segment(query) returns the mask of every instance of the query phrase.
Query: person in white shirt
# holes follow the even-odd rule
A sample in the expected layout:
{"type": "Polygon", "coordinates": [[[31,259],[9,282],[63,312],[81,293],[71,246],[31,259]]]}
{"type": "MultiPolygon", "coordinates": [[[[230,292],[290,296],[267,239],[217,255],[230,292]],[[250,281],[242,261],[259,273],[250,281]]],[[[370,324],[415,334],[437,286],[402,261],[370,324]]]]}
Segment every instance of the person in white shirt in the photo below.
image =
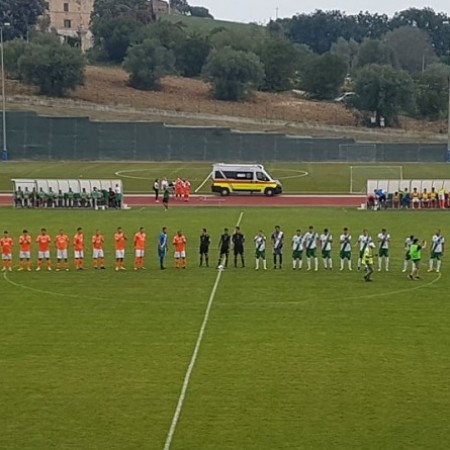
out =
{"type": "Polygon", "coordinates": [[[256,261],[255,270],[259,270],[259,265],[261,259],[263,262],[263,269],[267,271],[266,251],[265,253],[266,247],[266,237],[263,232],[262,230],[259,230],[257,235],[256,235],[254,239],[255,245],[255,253],[256,261]]]}
{"type": "Polygon", "coordinates": [[[314,227],[310,226],[307,233],[305,233],[304,238],[304,247],[306,251],[307,265],[307,271],[311,270],[311,260],[314,260],[314,270],[317,271],[318,269],[318,259],[316,254],[317,248],[317,243],[319,238],[318,234],[314,231],[314,227]]]}
{"type": "Polygon", "coordinates": [[[352,237],[349,233],[347,226],[343,230],[343,234],[340,235],[340,271],[344,270],[344,263],[347,259],[348,267],[349,272],[352,270],[351,255],[351,241],[352,237]]]}
{"type": "Polygon", "coordinates": [[[384,227],[377,236],[379,245],[378,252],[378,271],[381,271],[383,257],[385,260],[385,270],[389,272],[389,251],[390,235],[384,227]]]}
{"type": "Polygon", "coordinates": [[[333,240],[332,236],[326,227],[323,232],[320,236],[319,239],[321,250],[323,262],[325,270],[331,270],[332,268],[331,249],[333,240]]]}
{"type": "Polygon", "coordinates": [[[437,229],[431,240],[431,251],[429,263],[429,267],[428,272],[434,271],[433,264],[434,266],[434,260],[436,260],[436,272],[440,272],[444,250],[445,239],[441,234],[441,230],[437,229]]]}
{"type": "Polygon", "coordinates": [[[300,229],[297,229],[295,234],[292,239],[292,260],[293,270],[297,270],[295,269],[301,270],[302,266],[303,242],[304,237],[303,236],[300,229]]]}

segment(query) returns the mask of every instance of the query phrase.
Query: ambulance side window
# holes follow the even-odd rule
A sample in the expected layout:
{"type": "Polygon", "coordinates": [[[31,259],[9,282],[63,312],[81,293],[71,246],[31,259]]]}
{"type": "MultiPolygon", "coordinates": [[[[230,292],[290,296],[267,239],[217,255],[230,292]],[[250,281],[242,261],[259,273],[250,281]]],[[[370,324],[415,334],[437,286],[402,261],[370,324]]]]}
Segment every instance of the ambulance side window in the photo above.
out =
{"type": "Polygon", "coordinates": [[[217,179],[222,179],[224,178],[222,174],[223,173],[219,171],[215,171],[215,175],[214,178],[217,179]]]}
{"type": "Polygon", "coordinates": [[[261,172],[256,172],[256,176],[258,181],[268,181],[268,180],[265,174],[261,172]]]}

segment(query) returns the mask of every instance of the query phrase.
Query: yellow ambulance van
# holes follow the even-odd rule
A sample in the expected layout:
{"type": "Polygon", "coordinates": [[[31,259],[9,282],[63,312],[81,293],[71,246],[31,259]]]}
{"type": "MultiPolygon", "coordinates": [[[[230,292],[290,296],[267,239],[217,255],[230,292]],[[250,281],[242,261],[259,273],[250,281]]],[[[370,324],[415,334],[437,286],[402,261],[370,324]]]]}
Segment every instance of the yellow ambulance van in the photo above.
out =
{"type": "Polygon", "coordinates": [[[235,193],[259,193],[268,196],[278,195],[282,193],[282,186],[280,182],[276,180],[266,171],[262,165],[256,164],[230,164],[218,163],[213,165],[213,170],[211,175],[212,179],[212,192],[225,196],[235,193]]]}

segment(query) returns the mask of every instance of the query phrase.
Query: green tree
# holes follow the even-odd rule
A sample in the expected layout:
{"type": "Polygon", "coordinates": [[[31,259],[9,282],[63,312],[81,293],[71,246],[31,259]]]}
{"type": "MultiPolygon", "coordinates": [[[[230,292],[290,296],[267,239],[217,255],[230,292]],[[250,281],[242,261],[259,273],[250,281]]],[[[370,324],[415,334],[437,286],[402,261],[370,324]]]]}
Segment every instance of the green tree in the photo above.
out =
{"type": "Polygon", "coordinates": [[[233,29],[228,28],[226,29],[213,30],[211,34],[211,43],[213,48],[217,50],[226,47],[230,47],[236,50],[250,51],[255,53],[262,42],[267,36],[266,31],[263,27],[251,25],[245,28],[233,29]]]}
{"type": "Polygon", "coordinates": [[[418,113],[423,117],[434,120],[445,117],[448,112],[448,85],[450,74],[450,66],[440,63],[430,65],[423,73],[418,75],[415,81],[416,85],[416,100],[418,113]]]}
{"type": "Polygon", "coordinates": [[[21,77],[25,82],[38,86],[40,94],[45,95],[61,97],[67,95],[69,91],[73,90],[84,82],[84,76],[85,60],[79,49],[73,48],[66,44],[60,45],[42,45],[34,44],[28,47],[26,52],[19,59],[18,66],[21,77]]]}
{"type": "Polygon", "coordinates": [[[21,77],[18,64],[20,58],[25,54],[27,49],[31,45],[22,39],[15,39],[8,42],[4,45],[4,66],[7,73],[10,78],[15,79],[20,79],[21,77]]]}
{"type": "Polygon", "coordinates": [[[336,55],[329,53],[316,56],[310,61],[304,71],[301,86],[304,90],[311,94],[312,97],[319,99],[332,99],[338,94],[343,85],[347,69],[347,65],[344,59],[336,55]]]}
{"type": "Polygon", "coordinates": [[[128,51],[123,64],[124,69],[130,74],[129,83],[133,88],[144,90],[156,90],[160,88],[159,82],[162,77],[172,72],[175,64],[175,59],[173,52],[164,47],[157,39],[145,39],[142,43],[131,46],[128,51]]]}
{"type": "Polygon", "coordinates": [[[209,37],[198,33],[197,31],[187,36],[187,38],[182,41],[176,50],[176,69],[182,76],[191,77],[199,76],[210,52],[211,48],[209,37]]]}
{"type": "Polygon", "coordinates": [[[213,16],[212,16],[207,8],[199,6],[190,6],[189,9],[190,14],[194,17],[211,18],[213,19],[213,16]]]}
{"type": "Polygon", "coordinates": [[[406,71],[386,65],[371,64],[363,67],[358,71],[355,81],[355,91],[357,95],[353,103],[355,107],[363,111],[375,113],[377,123],[380,124],[380,118],[384,117],[387,126],[395,124],[397,120],[399,112],[410,110],[414,107],[414,86],[412,78],[406,71]]]}
{"type": "Polygon", "coordinates": [[[0,0],[0,24],[10,23],[9,27],[4,27],[4,40],[10,40],[19,37],[26,38],[29,32],[37,22],[39,17],[44,14],[45,8],[45,4],[44,0],[0,0]]]}
{"type": "Polygon", "coordinates": [[[222,100],[230,100],[232,101],[243,100],[247,98],[252,88],[256,88],[260,86],[264,76],[264,72],[263,65],[257,55],[253,53],[234,49],[229,47],[225,47],[219,51],[211,51],[204,69],[204,76],[211,81],[213,85],[213,94],[215,99],[222,100]]]}
{"type": "Polygon", "coordinates": [[[93,10],[91,14],[91,21],[93,26],[99,21],[115,19],[120,17],[132,19],[144,24],[152,23],[155,19],[155,16],[153,10],[152,3],[147,0],[94,0],[93,10]]]}
{"type": "Polygon", "coordinates": [[[408,26],[403,26],[387,33],[383,39],[388,48],[390,48],[395,56],[396,61],[398,61],[400,68],[404,69],[411,73],[418,72],[424,69],[428,65],[437,61],[437,57],[433,48],[427,32],[416,27],[408,26]]]}
{"type": "Polygon", "coordinates": [[[360,44],[356,61],[356,67],[362,67],[369,64],[386,64],[391,65],[394,67],[398,67],[398,62],[392,49],[388,47],[385,43],[377,39],[367,38],[360,44]]]}
{"type": "Polygon", "coordinates": [[[263,90],[272,91],[284,91],[290,89],[295,79],[295,75],[297,66],[297,58],[298,54],[294,45],[285,39],[269,39],[262,41],[256,53],[260,58],[264,66],[265,78],[264,76],[263,90]]]}
{"type": "Polygon", "coordinates": [[[187,15],[190,11],[190,7],[187,1],[185,0],[169,0],[171,8],[176,10],[180,13],[184,15],[187,15]]]}
{"type": "Polygon", "coordinates": [[[341,37],[334,43],[333,42],[330,52],[342,58],[346,62],[347,66],[347,73],[351,74],[356,61],[359,49],[359,44],[352,38],[348,41],[341,37]]]}
{"type": "Polygon", "coordinates": [[[134,19],[125,17],[119,17],[115,18],[96,21],[92,28],[96,44],[98,46],[104,50],[107,56],[108,60],[120,63],[124,60],[127,51],[130,45],[137,40],[137,36],[138,32],[143,25],[134,19]]]}

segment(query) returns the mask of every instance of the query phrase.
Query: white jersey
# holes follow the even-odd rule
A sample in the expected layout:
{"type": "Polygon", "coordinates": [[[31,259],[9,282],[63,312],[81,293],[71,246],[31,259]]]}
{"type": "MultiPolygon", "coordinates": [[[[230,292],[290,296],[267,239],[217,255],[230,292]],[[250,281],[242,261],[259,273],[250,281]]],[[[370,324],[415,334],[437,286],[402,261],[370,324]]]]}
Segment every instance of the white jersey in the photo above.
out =
{"type": "Polygon", "coordinates": [[[325,251],[330,251],[331,249],[332,239],[332,235],[330,234],[323,234],[325,233],[321,234],[319,238],[321,245],[321,249],[325,251]]]}
{"type": "Polygon", "coordinates": [[[304,237],[301,235],[294,235],[292,239],[292,247],[293,251],[302,251],[303,249],[303,241],[304,237]]]}
{"type": "Polygon", "coordinates": [[[340,236],[340,250],[343,252],[351,252],[351,235],[347,234],[343,234],[341,235],[340,236]]]}
{"type": "Polygon", "coordinates": [[[254,237],[255,246],[257,251],[264,251],[266,247],[266,238],[263,234],[262,236],[258,235],[254,237]]]}
{"type": "Polygon", "coordinates": [[[443,245],[445,241],[443,236],[439,235],[434,235],[432,238],[432,245],[431,252],[434,253],[442,253],[443,251],[443,245]]]}
{"type": "Polygon", "coordinates": [[[379,233],[377,237],[378,237],[379,247],[381,249],[387,249],[389,248],[390,234],[388,233],[379,233]]]}
{"type": "Polygon", "coordinates": [[[360,235],[358,239],[358,243],[360,244],[360,251],[364,251],[367,248],[368,244],[372,242],[372,238],[368,235],[360,235]]]}
{"type": "Polygon", "coordinates": [[[316,249],[317,247],[318,234],[317,233],[313,231],[314,232],[309,232],[305,233],[304,237],[304,241],[305,247],[307,249],[313,250],[311,249],[316,249]]]}
{"type": "Polygon", "coordinates": [[[164,190],[168,189],[169,184],[167,180],[163,179],[161,182],[161,190],[165,191],[164,190]]]}

